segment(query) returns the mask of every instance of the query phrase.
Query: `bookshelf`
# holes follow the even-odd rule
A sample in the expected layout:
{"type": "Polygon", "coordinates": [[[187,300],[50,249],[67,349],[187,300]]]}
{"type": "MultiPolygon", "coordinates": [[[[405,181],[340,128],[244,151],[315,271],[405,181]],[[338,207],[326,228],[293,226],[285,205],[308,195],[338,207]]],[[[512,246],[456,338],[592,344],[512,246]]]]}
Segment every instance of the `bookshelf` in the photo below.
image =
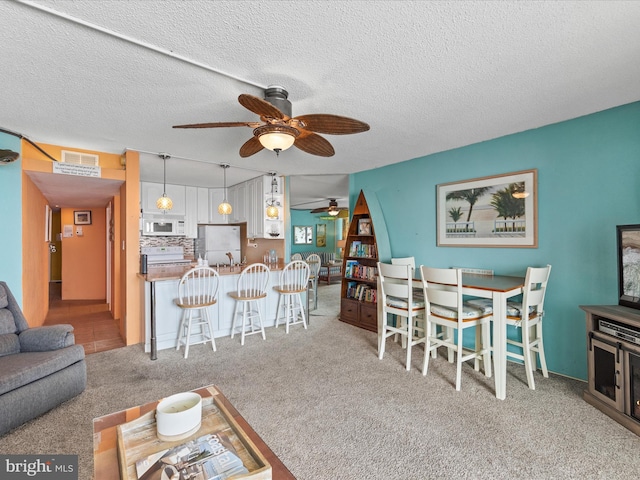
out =
{"type": "Polygon", "coordinates": [[[341,297],[340,320],[347,323],[372,331],[377,332],[377,261],[389,262],[390,258],[390,248],[387,230],[377,198],[374,193],[361,191],[354,207],[344,249],[341,285],[341,297]]]}

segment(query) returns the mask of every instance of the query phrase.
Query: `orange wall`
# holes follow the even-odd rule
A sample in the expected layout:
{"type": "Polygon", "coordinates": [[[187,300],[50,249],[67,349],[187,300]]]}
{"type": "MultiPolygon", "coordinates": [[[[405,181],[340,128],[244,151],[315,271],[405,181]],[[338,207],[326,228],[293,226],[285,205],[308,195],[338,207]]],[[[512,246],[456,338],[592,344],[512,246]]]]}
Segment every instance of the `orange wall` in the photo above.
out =
{"type": "Polygon", "coordinates": [[[105,208],[79,209],[63,208],[61,212],[61,226],[63,234],[62,243],[62,300],[91,299],[106,299],[106,215],[105,208]],[[91,211],[91,225],[74,225],[74,210],[91,211]],[[70,226],[72,230],[72,237],[65,237],[65,228],[70,226]],[[77,234],[78,228],[82,228],[82,237],[77,234]]]}
{"type": "Polygon", "coordinates": [[[27,175],[23,172],[22,208],[23,276],[23,312],[30,326],[33,327],[42,325],[48,312],[49,286],[49,244],[45,240],[45,205],[48,203],[40,191],[27,175]]]}

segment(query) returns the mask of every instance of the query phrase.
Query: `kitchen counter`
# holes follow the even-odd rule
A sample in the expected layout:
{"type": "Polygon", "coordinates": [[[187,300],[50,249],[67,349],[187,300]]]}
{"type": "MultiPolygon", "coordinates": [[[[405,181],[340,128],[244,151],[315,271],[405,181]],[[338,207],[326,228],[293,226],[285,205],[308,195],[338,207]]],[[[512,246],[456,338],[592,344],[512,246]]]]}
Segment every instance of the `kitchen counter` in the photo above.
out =
{"type": "MultiPolygon", "coordinates": [[[[152,360],[157,359],[157,350],[175,348],[177,336],[182,310],[173,303],[178,293],[178,284],[182,276],[197,264],[191,264],[148,266],[148,274],[139,274],[143,302],[141,302],[142,316],[145,320],[145,352],[149,352],[152,360]]],[[[214,337],[230,336],[235,304],[235,300],[228,294],[237,290],[237,282],[244,265],[216,267],[220,277],[217,303],[210,307],[214,329],[214,337]]],[[[278,293],[272,288],[279,284],[280,274],[284,267],[284,262],[280,261],[277,265],[270,265],[270,280],[266,298],[260,299],[260,310],[264,315],[263,322],[264,328],[274,326],[276,322],[278,293]]]]}
{"type": "MultiPolygon", "coordinates": [[[[189,270],[197,266],[197,263],[193,263],[189,265],[168,265],[148,266],[148,274],[137,274],[143,279],[148,282],[153,282],[167,280],[178,280],[189,270]]],[[[239,275],[246,265],[234,265],[233,267],[226,265],[227,266],[212,267],[217,271],[220,276],[233,275],[239,275]]],[[[284,264],[281,260],[277,265],[268,265],[271,271],[280,271],[284,268],[284,264]]]]}

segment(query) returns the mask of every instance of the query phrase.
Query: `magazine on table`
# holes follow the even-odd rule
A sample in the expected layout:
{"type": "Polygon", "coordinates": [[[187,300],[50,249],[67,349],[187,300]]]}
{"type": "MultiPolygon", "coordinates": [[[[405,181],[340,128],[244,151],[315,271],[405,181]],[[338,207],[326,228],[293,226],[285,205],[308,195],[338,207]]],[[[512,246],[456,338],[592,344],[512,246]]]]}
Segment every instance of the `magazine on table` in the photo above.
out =
{"type": "Polygon", "coordinates": [[[204,435],[181,445],[156,453],[136,462],[136,472],[138,480],[223,480],[236,475],[249,473],[227,436],[222,433],[204,435]]]}

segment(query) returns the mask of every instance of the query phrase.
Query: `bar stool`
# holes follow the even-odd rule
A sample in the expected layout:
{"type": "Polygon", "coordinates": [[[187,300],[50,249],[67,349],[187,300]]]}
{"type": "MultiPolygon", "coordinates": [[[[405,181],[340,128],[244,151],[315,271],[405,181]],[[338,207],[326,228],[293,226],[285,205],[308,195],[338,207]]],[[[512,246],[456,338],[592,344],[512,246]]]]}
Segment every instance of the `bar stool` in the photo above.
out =
{"type": "MultiPolygon", "coordinates": [[[[318,291],[319,272],[321,265],[321,259],[319,255],[314,253],[309,255],[306,259],[306,261],[310,268],[309,284],[310,284],[308,295],[312,293],[314,305],[313,310],[317,309],[318,291]]],[[[307,310],[309,310],[309,296],[307,299],[307,310]]]]}
{"type": "Polygon", "coordinates": [[[299,260],[294,260],[286,265],[280,275],[280,285],[273,288],[279,293],[275,327],[277,328],[281,319],[281,308],[285,316],[282,317],[285,323],[286,333],[289,333],[289,326],[302,323],[305,329],[307,329],[307,323],[303,304],[301,294],[307,290],[309,281],[310,271],[309,265],[305,261],[299,260]]]}
{"type": "Polygon", "coordinates": [[[259,302],[262,299],[267,297],[267,290],[270,274],[270,269],[264,264],[260,263],[256,263],[248,266],[242,271],[238,279],[237,287],[237,291],[228,293],[228,295],[236,301],[234,310],[231,337],[233,339],[236,332],[238,316],[242,314],[242,322],[240,327],[241,339],[241,345],[244,345],[245,336],[261,332],[263,340],[266,339],[259,302]],[[258,326],[253,322],[257,319],[258,326]],[[239,308],[242,303],[242,313],[239,308]],[[251,309],[252,303],[256,309],[251,309]]]}
{"type": "Polygon", "coordinates": [[[173,301],[183,311],[178,331],[176,351],[180,349],[181,345],[185,345],[184,359],[188,358],[189,346],[211,341],[213,351],[216,351],[213,325],[207,309],[216,304],[219,284],[219,275],[215,270],[207,266],[199,266],[188,271],[181,278],[178,285],[178,298],[173,301]],[[196,331],[192,331],[192,327],[200,327],[196,331]],[[192,337],[200,338],[196,341],[192,341],[192,337]]]}

